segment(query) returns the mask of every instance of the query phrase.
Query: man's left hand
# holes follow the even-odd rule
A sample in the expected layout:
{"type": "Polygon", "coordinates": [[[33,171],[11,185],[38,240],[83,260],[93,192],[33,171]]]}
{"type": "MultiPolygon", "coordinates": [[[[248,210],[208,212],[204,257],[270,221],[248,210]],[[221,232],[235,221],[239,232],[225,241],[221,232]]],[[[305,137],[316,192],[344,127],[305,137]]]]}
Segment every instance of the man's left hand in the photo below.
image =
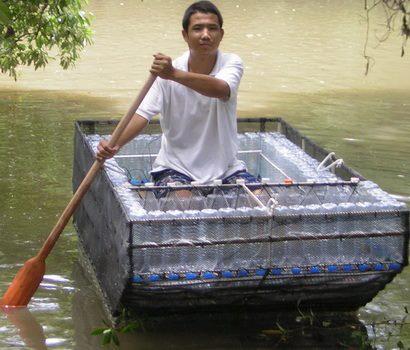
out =
{"type": "Polygon", "coordinates": [[[172,79],[174,75],[175,71],[175,69],[172,64],[172,58],[161,53],[158,53],[153,55],[154,56],[154,60],[151,67],[150,71],[151,73],[160,77],[164,79],[172,79]]]}

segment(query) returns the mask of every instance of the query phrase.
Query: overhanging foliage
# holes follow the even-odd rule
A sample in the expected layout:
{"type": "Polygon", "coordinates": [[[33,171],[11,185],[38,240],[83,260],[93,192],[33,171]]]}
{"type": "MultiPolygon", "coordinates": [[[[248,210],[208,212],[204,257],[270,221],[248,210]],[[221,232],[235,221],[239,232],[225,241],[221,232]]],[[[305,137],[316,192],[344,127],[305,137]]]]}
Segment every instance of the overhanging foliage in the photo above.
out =
{"type": "Polygon", "coordinates": [[[79,57],[79,53],[86,45],[91,43],[90,15],[83,10],[87,0],[0,0],[0,68],[2,73],[8,74],[16,80],[18,76],[16,68],[20,65],[33,65],[35,69],[43,67],[52,59],[58,59],[61,66],[66,69],[74,64],[79,57]]]}

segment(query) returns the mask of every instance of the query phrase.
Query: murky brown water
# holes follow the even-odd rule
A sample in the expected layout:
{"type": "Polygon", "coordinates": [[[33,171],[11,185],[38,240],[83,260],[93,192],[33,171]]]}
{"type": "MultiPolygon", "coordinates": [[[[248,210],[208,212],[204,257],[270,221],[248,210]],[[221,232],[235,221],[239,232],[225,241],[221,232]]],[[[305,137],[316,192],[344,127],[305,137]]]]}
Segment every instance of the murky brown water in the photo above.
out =
{"type": "MultiPolygon", "coordinates": [[[[222,49],[240,54],[245,63],[245,73],[240,89],[238,111],[240,116],[281,116],[326,148],[335,152],[351,166],[389,191],[405,198],[410,198],[410,54],[400,58],[401,40],[395,32],[389,40],[376,47],[375,35],[383,33],[381,12],[373,14],[369,51],[376,61],[368,76],[364,76],[365,64],[362,54],[366,31],[362,0],[343,1],[217,1],[225,19],[225,36],[222,49]]],[[[94,14],[95,45],[87,48],[75,70],[64,71],[55,64],[38,73],[24,67],[19,83],[0,75],[0,293],[2,293],[23,261],[35,254],[70,197],[73,121],[80,118],[101,119],[118,117],[124,113],[146,78],[152,53],[159,51],[175,57],[186,49],[180,33],[180,22],[183,11],[190,1],[125,0],[121,1],[95,0],[88,6],[94,14]]],[[[168,320],[174,327],[161,323],[135,335],[122,339],[122,349],[156,349],[160,348],[191,349],[220,349],[317,348],[330,349],[353,341],[356,346],[367,336],[377,348],[394,348],[400,339],[410,347],[410,328],[402,320],[409,302],[410,273],[406,270],[356,315],[339,314],[329,321],[333,326],[322,334],[314,327],[299,327],[300,323],[289,321],[301,315],[290,315],[287,320],[279,319],[291,331],[286,343],[278,343],[277,335],[264,331],[274,328],[278,315],[266,315],[257,322],[252,317],[240,322],[230,316],[216,320],[168,320]]],[[[48,260],[47,276],[29,307],[31,314],[0,316],[0,349],[44,349],[44,338],[49,349],[99,349],[99,340],[89,335],[91,330],[101,325],[101,306],[92,288],[83,278],[76,264],[77,256],[76,237],[73,227],[68,226],[48,260]]]]}

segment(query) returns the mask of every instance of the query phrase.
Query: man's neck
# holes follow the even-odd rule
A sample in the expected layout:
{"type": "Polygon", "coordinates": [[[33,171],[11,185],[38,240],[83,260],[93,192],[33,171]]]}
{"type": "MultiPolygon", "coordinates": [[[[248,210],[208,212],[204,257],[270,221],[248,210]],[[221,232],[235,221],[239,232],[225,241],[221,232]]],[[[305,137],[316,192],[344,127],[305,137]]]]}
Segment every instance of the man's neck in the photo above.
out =
{"type": "Polygon", "coordinates": [[[189,72],[190,72],[209,75],[212,71],[215,65],[217,58],[218,53],[216,51],[214,54],[208,55],[196,55],[191,52],[188,61],[188,68],[189,72]]]}

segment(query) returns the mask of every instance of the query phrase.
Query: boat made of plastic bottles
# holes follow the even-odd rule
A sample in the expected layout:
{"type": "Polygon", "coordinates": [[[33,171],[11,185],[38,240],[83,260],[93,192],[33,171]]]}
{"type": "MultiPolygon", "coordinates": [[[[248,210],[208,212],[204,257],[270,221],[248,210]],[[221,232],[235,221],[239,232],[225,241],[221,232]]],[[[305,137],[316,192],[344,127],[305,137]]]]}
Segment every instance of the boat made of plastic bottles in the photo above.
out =
{"type": "MultiPolygon", "coordinates": [[[[223,184],[219,179],[205,185],[195,181],[189,184],[172,183],[159,188],[150,181],[150,172],[161,143],[161,134],[158,122],[153,121],[144,132],[124,147],[114,158],[107,161],[74,215],[82,260],[103,298],[104,304],[111,315],[117,315],[123,307],[141,311],[202,309],[209,310],[240,307],[287,308],[304,305],[314,308],[339,309],[356,309],[368,302],[408,264],[409,212],[405,204],[398,201],[378,186],[344,164],[342,160],[317,145],[280,118],[238,119],[238,156],[246,165],[247,169],[260,180],[256,183],[223,184]]],[[[75,190],[93,162],[98,142],[112,132],[116,121],[77,121],[75,131],[75,148],[73,186],[75,190]]]]}

